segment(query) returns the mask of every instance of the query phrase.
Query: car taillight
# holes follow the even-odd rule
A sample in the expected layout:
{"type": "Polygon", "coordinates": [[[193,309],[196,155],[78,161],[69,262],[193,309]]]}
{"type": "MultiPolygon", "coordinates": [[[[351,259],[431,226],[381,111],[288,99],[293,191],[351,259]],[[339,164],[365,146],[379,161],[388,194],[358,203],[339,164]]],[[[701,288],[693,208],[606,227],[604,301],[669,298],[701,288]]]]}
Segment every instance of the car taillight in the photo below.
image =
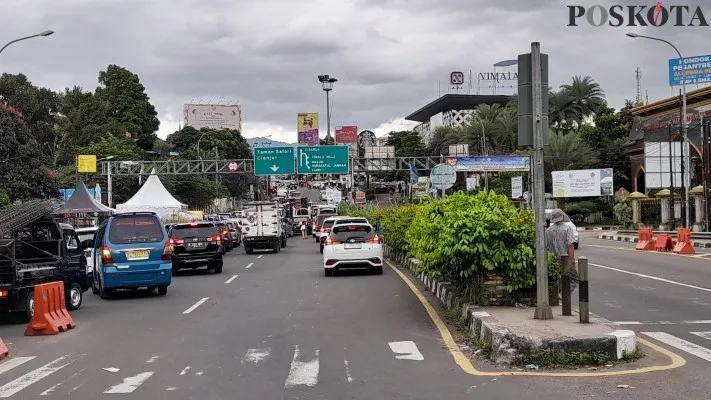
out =
{"type": "Polygon", "coordinates": [[[366,243],[380,243],[380,237],[376,235],[373,238],[365,240],[366,243]]]}
{"type": "Polygon", "coordinates": [[[341,241],[333,239],[329,237],[329,238],[326,239],[325,244],[326,245],[330,245],[337,244],[341,243],[341,241]]]}
{"type": "Polygon", "coordinates": [[[169,240],[168,240],[164,246],[164,249],[161,258],[161,260],[170,260],[171,258],[172,251],[172,247],[169,240]]]}
{"type": "Polygon", "coordinates": [[[206,238],[208,241],[213,242],[219,242],[221,241],[221,237],[219,235],[215,235],[217,236],[214,236],[206,238]]]}
{"type": "Polygon", "coordinates": [[[102,264],[110,264],[114,263],[111,252],[108,246],[104,245],[102,248],[102,264]]]}
{"type": "Polygon", "coordinates": [[[326,232],[326,229],[322,227],[320,228],[320,232],[326,232]]]}
{"type": "Polygon", "coordinates": [[[170,244],[173,245],[179,245],[184,243],[184,240],[182,239],[177,239],[171,238],[169,241],[170,244]]]}

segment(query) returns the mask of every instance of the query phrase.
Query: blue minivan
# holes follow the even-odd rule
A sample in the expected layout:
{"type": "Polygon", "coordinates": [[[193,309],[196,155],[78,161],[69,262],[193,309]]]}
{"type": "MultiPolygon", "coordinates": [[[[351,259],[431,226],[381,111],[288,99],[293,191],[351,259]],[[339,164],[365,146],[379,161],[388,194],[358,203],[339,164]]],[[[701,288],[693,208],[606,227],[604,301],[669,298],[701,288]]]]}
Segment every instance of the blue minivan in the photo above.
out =
{"type": "Polygon", "coordinates": [[[94,262],[92,292],[100,295],[103,300],[118,289],[134,289],[146,286],[151,291],[157,289],[159,295],[166,295],[172,278],[171,247],[168,235],[162,222],[155,212],[133,212],[112,215],[102,223],[96,233],[94,243],[94,262]]]}

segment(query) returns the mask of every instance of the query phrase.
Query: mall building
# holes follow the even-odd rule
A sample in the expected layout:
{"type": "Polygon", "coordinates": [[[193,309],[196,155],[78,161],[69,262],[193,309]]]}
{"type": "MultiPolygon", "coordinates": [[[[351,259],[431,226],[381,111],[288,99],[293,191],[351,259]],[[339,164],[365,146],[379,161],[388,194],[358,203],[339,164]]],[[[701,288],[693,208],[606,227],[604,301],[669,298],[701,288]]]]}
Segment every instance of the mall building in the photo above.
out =
{"type": "Polygon", "coordinates": [[[462,94],[445,94],[437,99],[409,115],[405,119],[409,121],[420,122],[413,130],[418,133],[427,146],[435,129],[440,126],[458,127],[465,123],[468,117],[476,108],[479,104],[487,104],[491,105],[495,104],[506,105],[511,96],[505,95],[484,95],[462,94]]]}

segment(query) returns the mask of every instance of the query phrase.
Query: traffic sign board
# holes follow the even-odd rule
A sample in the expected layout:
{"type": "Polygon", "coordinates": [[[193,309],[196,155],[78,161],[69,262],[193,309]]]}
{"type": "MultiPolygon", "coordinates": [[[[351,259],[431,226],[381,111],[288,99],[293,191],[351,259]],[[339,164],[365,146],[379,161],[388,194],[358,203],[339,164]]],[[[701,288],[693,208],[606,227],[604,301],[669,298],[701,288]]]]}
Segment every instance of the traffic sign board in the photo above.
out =
{"type": "Polygon", "coordinates": [[[347,174],[349,171],[349,157],[348,146],[329,146],[300,146],[298,149],[298,166],[297,170],[299,174],[347,174]]]}
{"type": "Polygon", "coordinates": [[[430,176],[432,184],[439,189],[444,190],[451,188],[456,182],[457,175],[455,169],[451,165],[444,163],[435,166],[431,171],[430,176]]]}
{"type": "Polygon", "coordinates": [[[294,166],[294,147],[261,147],[254,149],[255,154],[254,161],[255,175],[260,176],[266,175],[287,174],[293,174],[295,169],[294,166]]]}
{"type": "Polygon", "coordinates": [[[228,166],[229,171],[234,172],[238,169],[238,163],[233,161],[229,163],[228,166]]]}

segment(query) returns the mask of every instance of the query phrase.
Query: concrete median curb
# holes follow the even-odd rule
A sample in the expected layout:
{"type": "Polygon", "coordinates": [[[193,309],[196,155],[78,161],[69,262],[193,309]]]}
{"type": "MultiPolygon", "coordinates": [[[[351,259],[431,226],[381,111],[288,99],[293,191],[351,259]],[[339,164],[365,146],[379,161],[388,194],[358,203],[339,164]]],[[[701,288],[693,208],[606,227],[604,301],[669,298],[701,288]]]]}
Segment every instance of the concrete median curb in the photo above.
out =
{"type": "MultiPolygon", "coordinates": [[[[542,351],[587,352],[591,351],[602,352],[610,356],[614,360],[618,360],[623,357],[625,353],[632,353],[637,347],[636,334],[632,331],[623,329],[618,325],[591,313],[591,320],[608,326],[615,331],[607,335],[581,338],[563,337],[553,340],[534,340],[530,338],[514,334],[482,308],[464,301],[453,284],[449,282],[439,280],[419,271],[420,260],[408,256],[398,255],[393,261],[403,260],[400,264],[408,269],[423,283],[427,290],[437,297],[443,306],[460,311],[471,335],[489,350],[489,358],[497,364],[509,365],[520,361],[523,357],[542,351]]],[[[394,255],[391,249],[386,246],[386,254],[394,255]]]]}
{"type": "MultiPolygon", "coordinates": [[[[599,234],[601,235],[597,235],[597,239],[618,241],[625,242],[634,243],[638,243],[638,238],[633,236],[621,235],[599,234]]],[[[695,241],[692,240],[691,244],[695,248],[711,248],[711,242],[707,242],[695,241]]]]}

